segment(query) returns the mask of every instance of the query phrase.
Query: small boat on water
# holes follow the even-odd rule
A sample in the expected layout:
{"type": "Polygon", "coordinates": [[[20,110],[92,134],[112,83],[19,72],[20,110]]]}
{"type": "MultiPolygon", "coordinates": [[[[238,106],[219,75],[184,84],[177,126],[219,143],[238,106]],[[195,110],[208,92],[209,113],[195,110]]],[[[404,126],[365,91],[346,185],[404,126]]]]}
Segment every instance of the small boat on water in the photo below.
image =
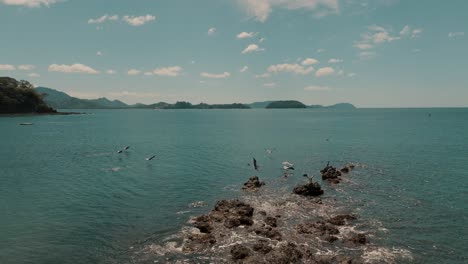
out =
{"type": "Polygon", "coordinates": [[[20,125],[24,126],[29,125],[33,125],[33,123],[20,123],[20,125]]]}

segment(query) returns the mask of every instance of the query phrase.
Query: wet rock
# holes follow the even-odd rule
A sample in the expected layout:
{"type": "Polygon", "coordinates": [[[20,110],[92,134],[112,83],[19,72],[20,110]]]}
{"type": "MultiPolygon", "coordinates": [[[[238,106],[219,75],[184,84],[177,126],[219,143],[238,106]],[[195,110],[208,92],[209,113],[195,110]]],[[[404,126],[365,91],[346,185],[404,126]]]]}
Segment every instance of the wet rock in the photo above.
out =
{"type": "Polygon", "coordinates": [[[304,196],[318,196],[323,194],[324,193],[320,186],[321,185],[316,182],[312,182],[302,185],[300,185],[294,188],[293,192],[296,194],[304,196]]]}
{"type": "Polygon", "coordinates": [[[265,185],[265,183],[260,181],[258,177],[256,176],[252,176],[254,177],[250,177],[248,181],[246,182],[242,188],[243,190],[254,191],[258,190],[258,189],[264,185],[265,185]]]}
{"type": "Polygon", "coordinates": [[[323,239],[328,242],[332,243],[338,240],[338,237],[333,235],[327,235],[323,236],[323,239]]]}
{"type": "Polygon", "coordinates": [[[288,242],[288,243],[280,245],[277,249],[269,253],[267,256],[268,263],[275,264],[283,264],[298,263],[302,263],[302,260],[303,254],[298,248],[296,244],[288,242]]]}
{"type": "Polygon", "coordinates": [[[240,244],[235,244],[231,249],[231,255],[234,260],[239,260],[244,259],[249,256],[251,255],[251,250],[245,246],[240,244]]]}
{"type": "Polygon", "coordinates": [[[332,263],[337,264],[357,264],[364,263],[363,261],[358,258],[353,257],[349,256],[343,256],[341,255],[337,256],[321,255],[317,255],[319,256],[314,256],[314,262],[312,263],[321,264],[328,264],[332,263]]]}
{"type": "Polygon", "coordinates": [[[355,216],[346,214],[344,215],[338,215],[333,217],[328,220],[328,222],[334,225],[336,225],[340,226],[345,225],[347,221],[355,220],[356,218],[355,216]]]}
{"type": "Polygon", "coordinates": [[[252,229],[252,230],[255,234],[263,236],[270,239],[280,241],[282,240],[282,236],[280,232],[273,228],[269,226],[254,226],[252,229]]]}
{"type": "Polygon", "coordinates": [[[349,240],[349,241],[355,244],[359,244],[364,245],[368,243],[367,236],[366,238],[365,234],[358,234],[354,236],[349,240]]]}
{"type": "Polygon", "coordinates": [[[265,254],[269,253],[273,248],[269,245],[267,240],[258,240],[253,246],[253,250],[260,253],[265,254]]]}
{"type": "Polygon", "coordinates": [[[334,226],[328,223],[326,223],[322,221],[319,221],[315,222],[307,222],[296,226],[296,229],[298,233],[311,234],[316,234],[322,236],[339,234],[339,230],[334,226]]]}
{"type": "Polygon", "coordinates": [[[277,219],[273,217],[268,216],[268,217],[265,218],[265,223],[270,226],[273,227],[277,227],[277,219]]]}
{"type": "Polygon", "coordinates": [[[218,201],[215,207],[214,211],[222,212],[223,213],[232,215],[243,216],[252,217],[254,209],[254,208],[247,204],[238,200],[220,200],[222,201],[218,201]]]}
{"type": "Polygon", "coordinates": [[[212,229],[212,227],[210,223],[211,221],[210,217],[207,215],[203,215],[193,219],[193,226],[199,229],[201,233],[210,233],[212,229]]]}
{"type": "Polygon", "coordinates": [[[185,252],[196,252],[201,250],[207,246],[208,246],[212,245],[216,243],[216,238],[211,234],[201,233],[199,234],[192,234],[187,237],[186,242],[184,245],[183,250],[185,252]]]}
{"type": "Polygon", "coordinates": [[[348,167],[342,167],[344,168],[340,169],[340,172],[343,173],[349,173],[350,172],[350,168],[348,167]]]}
{"type": "Polygon", "coordinates": [[[334,167],[329,166],[329,167],[322,170],[321,171],[322,178],[323,180],[336,179],[342,175],[342,173],[334,167]]]}

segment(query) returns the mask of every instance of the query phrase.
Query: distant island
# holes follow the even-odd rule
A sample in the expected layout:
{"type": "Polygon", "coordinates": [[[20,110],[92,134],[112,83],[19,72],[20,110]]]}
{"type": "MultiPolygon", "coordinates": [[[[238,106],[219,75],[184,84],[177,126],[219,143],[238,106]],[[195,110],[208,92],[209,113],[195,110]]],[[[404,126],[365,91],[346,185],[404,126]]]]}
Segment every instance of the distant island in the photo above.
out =
{"type": "Polygon", "coordinates": [[[288,100],[284,101],[275,101],[268,104],[265,108],[270,109],[285,109],[302,108],[306,108],[308,107],[304,104],[298,101],[292,100],[288,100]]]}
{"type": "Polygon", "coordinates": [[[34,88],[32,84],[24,80],[18,81],[16,79],[8,77],[0,77],[0,114],[38,114],[57,113],[57,111],[51,107],[45,102],[40,94],[34,88]]]}

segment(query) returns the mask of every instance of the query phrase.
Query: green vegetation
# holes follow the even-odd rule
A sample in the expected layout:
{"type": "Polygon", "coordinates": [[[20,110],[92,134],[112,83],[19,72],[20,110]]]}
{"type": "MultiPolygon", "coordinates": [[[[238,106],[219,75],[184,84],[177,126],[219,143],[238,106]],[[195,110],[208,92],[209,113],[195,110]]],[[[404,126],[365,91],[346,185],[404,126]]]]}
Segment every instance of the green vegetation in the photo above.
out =
{"type": "Polygon", "coordinates": [[[304,104],[298,101],[292,100],[289,100],[285,101],[276,101],[272,102],[265,107],[268,109],[280,109],[299,108],[306,108],[308,107],[304,104]]]}
{"type": "Polygon", "coordinates": [[[18,81],[15,79],[8,77],[0,77],[0,113],[4,114],[25,113],[56,113],[56,110],[48,106],[43,100],[40,94],[36,92],[32,84],[24,80],[18,81]]]}

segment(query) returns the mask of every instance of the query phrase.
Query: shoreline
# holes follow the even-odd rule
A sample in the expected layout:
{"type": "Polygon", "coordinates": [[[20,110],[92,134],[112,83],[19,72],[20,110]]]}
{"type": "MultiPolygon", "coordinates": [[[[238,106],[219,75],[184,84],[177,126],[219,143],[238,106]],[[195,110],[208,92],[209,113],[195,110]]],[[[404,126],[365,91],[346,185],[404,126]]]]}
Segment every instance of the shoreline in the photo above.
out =
{"type": "Polygon", "coordinates": [[[87,114],[89,113],[75,112],[56,112],[54,113],[0,113],[0,117],[12,117],[31,116],[40,116],[57,115],[78,115],[87,114]]]}

